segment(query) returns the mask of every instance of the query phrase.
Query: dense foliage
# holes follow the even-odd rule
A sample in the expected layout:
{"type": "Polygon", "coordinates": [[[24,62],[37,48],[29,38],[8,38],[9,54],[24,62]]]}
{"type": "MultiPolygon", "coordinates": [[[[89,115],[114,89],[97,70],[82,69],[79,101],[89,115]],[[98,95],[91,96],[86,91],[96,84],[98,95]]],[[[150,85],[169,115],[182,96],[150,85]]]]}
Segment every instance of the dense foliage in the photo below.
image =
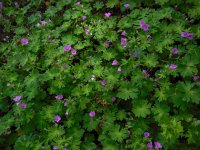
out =
{"type": "Polygon", "coordinates": [[[13,2],[12,0],[2,0],[0,4],[0,149],[7,150],[39,150],[43,149],[82,150],[144,150],[149,149],[196,150],[200,149],[200,80],[199,76],[200,62],[200,24],[200,0],[83,0],[79,2],[74,0],[22,0],[13,2]]]}

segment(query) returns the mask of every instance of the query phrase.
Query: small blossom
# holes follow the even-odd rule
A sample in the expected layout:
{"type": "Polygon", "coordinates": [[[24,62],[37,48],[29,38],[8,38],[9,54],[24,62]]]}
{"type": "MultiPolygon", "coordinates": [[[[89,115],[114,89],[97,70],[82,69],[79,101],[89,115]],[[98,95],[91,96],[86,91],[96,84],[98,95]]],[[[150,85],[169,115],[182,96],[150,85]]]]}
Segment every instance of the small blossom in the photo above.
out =
{"type": "Polygon", "coordinates": [[[150,133],[148,132],[144,132],[144,136],[147,137],[151,136],[150,135],[150,133]]]}
{"type": "Polygon", "coordinates": [[[126,47],[127,41],[127,39],[125,38],[121,38],[121,44],[125,46],[123,47],[126,47]]]}
{"type": "Polygon", "coordinates": [[[117,60],[115,60],[117,59],[113,60],[112,64],[113,66],[118,64],[117,60]]]}
{"type": "Polygon", "coordinates": [[[63,150],[69,150],[67,148],[63,148],[63,150]]]}
{"type": "Polygon", "coordinates": [[[129,4],[124,4],[124,7],[127,8],[129,7],[129,4]]]}
{"type": "Polygon", "coordinates": [[[58,100],[62,100],[63,99],[63,95],[58,95],[54,97],[58,100]]]}
{"type": "Polygon", "coordinates": [[[119,66],[117,71],[119,72],[122,72],[122,68],[120,67],[119,66]]]}
{"type": "Polygon", "coordinates": [[[113,102],[116,101],[116,97],[113,96],[112,99],[113,102]]]}
{"type": "Polygon", "coordinates": [[[151,75],[145,70],[143,70],[143,72],[145,77],[149,77],[151,75]]]}
{"type": "Polygon", "coordinates": [[[48,23],[45,21],[40,21],[41,25],[46,25],[48,23]]]}
{"type": "Polygon", "coordinates": [[[68,52],[69,51],[72,49],[71,46],[72,45],[66,45],[64,48],[64,50],[68,52]]]}
{"type": "Polygon", "coordinates": [[[136,51],[133,55],[134,58],[137,58],[138,57],[138,53],[136,51]]]}
{"type": "Polygon", "coordinates": [[[192,33],[188,33],[187,37],[188,37],[189,40],[192,40],[193,38],[193,34],[192,33]]]}
{"type": "Polygon", "coordinates": [[[21,39],[21,44],[23,45],[27,45],[29,43],[28,39],[23,39],[25,38],[21,39]]]}
{"type": "Polygon", "coordinates": [[[170,67],[170,69],[175,70],[177,67],[177,65],[173,64],[171,64],[170,67]]]}
{"type": "Polygon", "coordinates": [[[127,33],[124,31],[122,31],[121,35],[125,35],[127,33]]]}
{"type": "Polygon", "coordinates": [[[104,14],[106,15],[105,16],[109,18],[111,15],[111,14],[112,13],[108,12],[104,14]]]}
{"type": "Polygon", "coordinates": [[[147,146],[149,149],[153,148],[153,146],[152,142],[149,142],[147,145],[147,146]]]}
{"type": "Polygon", "coordinates": [[[193,78],[195,81],[199,79],[200,77],[200,76],[196,75],[194,75],[193,78]]]}
{"type": "Polygon", "coordinates": [[[147,24],[142,20],[140,23],[140,26],[145,32],[149,30],[149,25],[147,24]]]}
{"type": "Polygon", "coordinates": [[[67,106],[69,104],[66,102],[64,102],[64,106],[67,106]]]}
{"type": "Polygon", "coordinates": [[[82,19],[84,20],[88,17],[85,16],[83,16],[82,19]]]}
{"type": "Polygon", "coordinates": [[[57,147],[55,146],[53,146],[53,150],[57,150],[57,147]]]}
{"type": "Polygon", "coordinates": [[[76,5],[80,5],[80,1],[79,0],[76,4],[76,5]]]}
{"type": "Polygon", "coordinates": [[[87,29],[85,29],[86,36],[87,35],[89,34],[89,30],[87,29]]]}
{"type": "Polygon", "coordinates": [[[95,80],[95,75],[92,75],[91,78],[91,80],[95,80]]]}
{"type": "Polygon", "coordinates": [[[24,110],[27,106],[25,103],[22,103],[21,106],[24,110]]]}
{"type": "Polygon", "coordinates": [[[110,44],[108,40],[106,40],[105,43],[105,45],[109,47],[109,43],[110,44]]]}
{"type": "Polygon", "coordinates": [[[188,33],[186,32],[183,32],[181,33],[181,37],[184,37],[182,38],[187,37],[188,33]]]}
{"type": "Polygon", "coordinates": [[[96,114],[95,111],[91,111],[89,114],[89,115],[91,118],[95,117],[96,114]]]}
{"type": "Polygon", "coordinates": [[[0,3],[0,9],[4,8],[3,7],[3,3],[1,1],[0,3]]]}
{"type": "Polygon", "coordinates": [[[9,83],[6,84],[7,88],[8,87],[12,85],[9,83]]]}
{"type": "Polygon", "coordinates": [[[58,115],[57,115],[54,117],[54,121],[58,123],[59,122],[61,121],[61,117],[58,115]]]}
{"type": "Polygon", "coordinates": [[[157,149],[162,148],[162,145],[158,142],[154,142],[155,146],[155,148],[159,148],[157,149]]]}
{"type": "Polygon", "coordinates": [[[74,49],[73,48],[71,52],[73,56],[74,55],[76,54],[76,50],[74,49]]]}
{"type": "Polygon", "coordinates": [[[178,49],[177,48],[173,48],[172,51],[173,54],[178,54],[178,49]]]}
{"type": "Polygon", "coordinates": [[[102,80],[101,83],[104,87],[106,84],[106,80],[102,80]]]}
{"type": "Polygon", "coordinates": [[[13,100],[13,101],[18,102],[21,100],[22,96],[16,96],[13,100]]]}

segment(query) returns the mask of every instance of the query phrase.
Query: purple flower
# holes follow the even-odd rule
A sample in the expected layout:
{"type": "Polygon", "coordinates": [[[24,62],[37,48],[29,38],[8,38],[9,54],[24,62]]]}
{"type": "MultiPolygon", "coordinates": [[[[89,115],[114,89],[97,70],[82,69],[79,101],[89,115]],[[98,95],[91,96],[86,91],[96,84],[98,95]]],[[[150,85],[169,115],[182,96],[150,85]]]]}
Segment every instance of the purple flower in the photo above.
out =
{"type": "Polygon", "coordinates": [[[151,136],[150,135],[150,133],[148,132],[144,132],[144,136],[147,137],[151,136]]]}
{"type": "Polygon", "coordinates": [[[21,44],[23,45],[27,45],[29,43],[28,39],[23,39],[25,38],[21,39],[21,44]]]}
{"type": "Polygon", "coordinates": [[[58,100],[62,100],[63,98],[63,94],[62,96],[61,94],[54,97],[58,100]]]}
{"type": "Polygon", "coordinates": [[[66,102],[64,102],[64,106],[67,106],[69,104],[66,102]]]}
{"type": "Polygon", "coordinates": [[[121,38],[121,44],[125,46],[123,47],[126,47],[127,41],[127,39],[125,38],[121,38]]]}
{"type": "Polygon", "coordinates": [[[115,60],[117,59],[113,60],[112,64],[113,66],[118,64],[117,60],[115,60]]]}
{"type": "Polygon", "coordinates": [[[109,18],[111,15],[111,14],[112,13],[108,12],[104,14],[106,15],[105,16],[109,18]]]}
{"type": "Polygon", "coordinates": [[[140,26],[145,32],[149,30],[149,25],[147,24],[142,20],[140,23],[140,26]]]}
{"type": "Polygon", "coordinates": [[[194,39],[193,38],[193,34],[188,32],[182,32],[181,35],[182,38],[188,38],[190,40],[194,39]]]}
{"type": "Polygon", "coordinates": [[[59,115],[55,115],[57,116],[54,116],[54,121],[58,123],[59,122],[61,121],[61,117],[59,115]]]}
{"type": "Polygon", "coordinates": [[[153,148],[153,146],[152,142],[149,142],[147,145],[147,146],[149,149],[153,148]]]}
{"type": "Polygon", "coordinates": [[[91,111],[89,114],[89,115],[91,118],[95,117],[96,114],[95,111],[91,111]]]}
{"type": "Polygon", "coordinates": [[[126,33],[124,30],[121,34],[121,35],[125,35],[126,33]]]}
{"type": "Polygon", "coordinates": [[[119,66],[117,71],[119,72],[122,72],[122,68],[120,67],[119,66]]]}
{"type": "Polygon", "coordinates": [[[116,101],[116,97],[112,97],[112,100],[113,102],[116,101]]]}
{"type": "Polygon", "coordinates": [[[66,45],[64,48],[64,50],[68,52],[69,51],[72,49],[71,46],[72,45],[66,45]]]}
{"type": "Polygon", "coordinates": [[[22,103],[21,106],[24,110],[27,106],[25,103],[22,103]]]}
{"type": "Polygon", "coordinates": [[[48,23],[45,21],[40,21],[41,25],[46,25],[48,23]]]}
{"type": "Polygon", "coordinates": [[[106,84],[106,80],[102,80],[101,83],[104,87],[106,84]]]}
{"type": "Polygon", "coordinates": [[[0,9],[4,8],[3,7],[3,3],[1,1],[0,3],[0,9]]]}
{"type": "Polygon", "coordinates": [[[162,145],[158,142],[154,142],[155,146],[155,148],[159,148],[157,149],[162,148],[162,145]]]}
{"type": "Polygon", "coordinates": [[[128,8],[129,6],[129,4],[124,4],[124,7],[128,8]]]}
{"type": "Polygon", "coordinates": [[[105,45],[109,47],[109,43],[110,44],[108,40],[107,40],[103,43],[105,43],[105,45]]]}
{"type": "Polygon", "coordinates": [[[177,65],[173,64],[171,64],[170,67],[170,69],[175,70],[177,67],[177,65]]]}
{"type": "Polygon", "coordinates": [[[187,37],[188,33],[189,32],[183,32],[181,33],[181,37],[184,37],[182,38],[187,37]]]}
{"type": "Polygon", "coordinates": [[[13,101],[18,102],[21,100],[22,96],[16,96],[13,100],[13,101]]]}
{"type": "Polygon", "coordinates": [[[86,35],[90,34],[89,33],[89,30],[87,28],[85,31],[86,35]]]}
{"type": "Polygon", "coordinates": [[[189,40],[192,40],[193,38],[193,34],[192,33],[188,33],[187,37],[188,37],[189,40]]]}
{"type": "Polygon", "coordinates": [[[151,75],[145,70],[143,70],[143,72],[145,77],[149,77],[151,75]]]}
{"type": "Polygon", "coordinates": [[[83,16],[82,19],[84,20],[88,17],[85,16],[83,16]]]}
{"type": "Polygon", "coordinates": [[[177,48],[173,48],[172,51],[173,54],[178,54],[178,49],[177,48]]]}
{"type": "Polygon", "coordinates": [[[57,150],[57,147],[55,146],[53,146],[53,150],[57,150]]]}
{"type": "Polygon", "coordinates": [[[136,51],[133,55],[134,58],[137,58],[138,57],[138,53],[136,51]]]}
{"type": "Polygon", "coordinates": [[[69,150],[67,148],[63,148],[63,150],[69,150]]]}
{"type": "Polygon", "coordinates": [[[199,79],[200,77],[200,76],[196,75],[194,75],[193,78],[195,81],[199,79]]]}
{"type": "Polygon", "coordinates": [[[73,56],[74,55],[76,54],[76,50],[74,49],[73,48],[71,52],[73,56]]]}

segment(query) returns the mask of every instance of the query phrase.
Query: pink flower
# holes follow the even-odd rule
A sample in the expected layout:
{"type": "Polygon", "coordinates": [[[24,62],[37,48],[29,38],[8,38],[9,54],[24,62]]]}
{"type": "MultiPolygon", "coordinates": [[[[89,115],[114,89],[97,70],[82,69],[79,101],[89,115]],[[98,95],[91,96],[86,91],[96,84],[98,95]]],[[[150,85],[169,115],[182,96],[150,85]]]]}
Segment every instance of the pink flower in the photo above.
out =
{"type": "Polygon", "coordinates": [[[124,7],[128,8],[129,6],[129,4],[124,4],[124,7]]]}
{"type": "Polygon", "coordinates": [[[177,65],[173,64],[171,64],[170,67],[171,70],[175,70],[177,67],[177,65]]]}
{"type": "Polygon", "coordinates": [[[63,95],[58,95],[54,97],[58,100],[62,100],[63,99],[63,95]]]}
{"type": "Polygon", "coordinates": [[[25,109],[27,106],[24,102],[23,104],[22,102],[21,107],[25,109]]]}
{"type": "Polygon", "coordinates": [[[61,117],[58,115],[57,115],[54,117],[54,121],[58,123],[59,122],[61,121],[61,117]]]}
{"type": "Polygon", "coordinates": [[[76,5],[80,5],[80,1],[79,0],[76,4],[76,5]]]}
{"type": "Polygon", "coordinates": [[[115,60],[117,59],[113,60],[112,64],[113,66],[118,64],[117,60],[115,60]]]}
{"type": "Polygon", "coordinates": [[[89,115],[91,118],[95,117],[96,114],[95,111],[91,111],[89,114],[89,115]]]}
{"type": "Polygon", "coordinates": [[[125,35],[126,33],[124,30],[121,34],[121,35],[125,35]]]}
{"type": "Polygon", "coordinates": [[[104,87],[106,84],[106,80],[102,80],[101,83],[104,87]]]}
{"type": "Polygon", "coordinates": [[[71,52],[73,56],[74,55],[76,54],[76,50],[74,49],[73,48],[71,52]]]}
{"type": "Polygon", "coordinates": [[[162,148],[162,145],[158,142],[154,142],[155,146],[155,148],[159,148],[157,149],[162,148]]]}
{"type": "Polygon", "coordinates": [[[28,39],[23,39],[25,38],[21,39],[21,44],[23,45],[27,45],[29,43],[28,39]]]}
{"type": "Polygon", "coordinates": [[[22,96],[16,96],[13,100],[13,101],[18,102],[21,100],[22,96]]]}
{"type": "Polygon", "coordinates": [[[178,49],[177,48],[173,48],[172,51],[173,54],[178,54],[178,49]]]}
{"type": "Polygon", "coordinates": [[[108,40],[106,40],[105,43],[105,45],[109,47],[109,43],[110,44],[108,40]]]}
{"type": "Polygon", "coordinates": [[[64,50],[68,52],[69,51],[72,49],[71,46],[72,45],[66,45],[64,48],[64,50]]]}
{"type": "Polygon", "coordinates": [[[150,133],[148,132],[144,132],[144,136],[147,137],[151,136],[150,135],[150,133]]]}
{"type": "Polygon", "coordinates": [[[89,30],[87,28],[85,31],[86,35],[90,34],[89,33],[89,30]]]}
{"type": "Polygon", "coordinates": [[[67,106],[69,104],[66,102],[64,102],[64,106],[67,106]]]}
{"type": "Polygon", "coordinates": [[[40,21],[41,25],[46,25],[48,23],[45,21],[40,21]]]}
{"type": "Polygon", "coordinates": [[[147,24],[142,20],[140,23],[140,26],[145,32],[149,30],[149,25],[147,24]]]}
{"type": "Polygon", "coordinates": [[[106,15],[105,16],[109,18],[111,15],[111,14],[112,13],[108,12],[104,14],[106,15]]]}
{"type": "Polygon", "coordinates": [[[149,149],[153,148],[153,146],[152,142],[149,142],[147,145],[147,146],[149,149]]]}
{"type": "Polygon", "coordinates": [[[82,19],[85,20],[86,18],[86,16],[83,16],[82,19]]]}
{"type": "Polygon", "coordinates": [[[127,39],[125,38],[121,38],[121,44],[125,46],[123,47],[126,47],[127,41],[127,39]]]}

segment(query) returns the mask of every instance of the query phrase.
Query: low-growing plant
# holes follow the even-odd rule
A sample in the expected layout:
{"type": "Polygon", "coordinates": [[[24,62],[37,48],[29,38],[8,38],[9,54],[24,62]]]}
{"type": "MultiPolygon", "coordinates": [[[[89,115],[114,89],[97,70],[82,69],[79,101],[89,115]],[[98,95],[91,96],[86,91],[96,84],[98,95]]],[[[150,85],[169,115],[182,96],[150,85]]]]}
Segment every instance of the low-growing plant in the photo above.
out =
{"type": "Polygon", "coordinates": [[[0,149],[7,150],[39,150],[43,149],[64,150],[144,150],[148,149],[185,150],[200,150],[200,104],[200,79],[199,75],[200,61],[200,27],[199,23],[200,17],[200,0],[194,0],[100,0],[83,0],[79,1],[71,0],[33,0],[21,0],[17,1],[3,0],[0,4],[0,126],[0,149]]]}

